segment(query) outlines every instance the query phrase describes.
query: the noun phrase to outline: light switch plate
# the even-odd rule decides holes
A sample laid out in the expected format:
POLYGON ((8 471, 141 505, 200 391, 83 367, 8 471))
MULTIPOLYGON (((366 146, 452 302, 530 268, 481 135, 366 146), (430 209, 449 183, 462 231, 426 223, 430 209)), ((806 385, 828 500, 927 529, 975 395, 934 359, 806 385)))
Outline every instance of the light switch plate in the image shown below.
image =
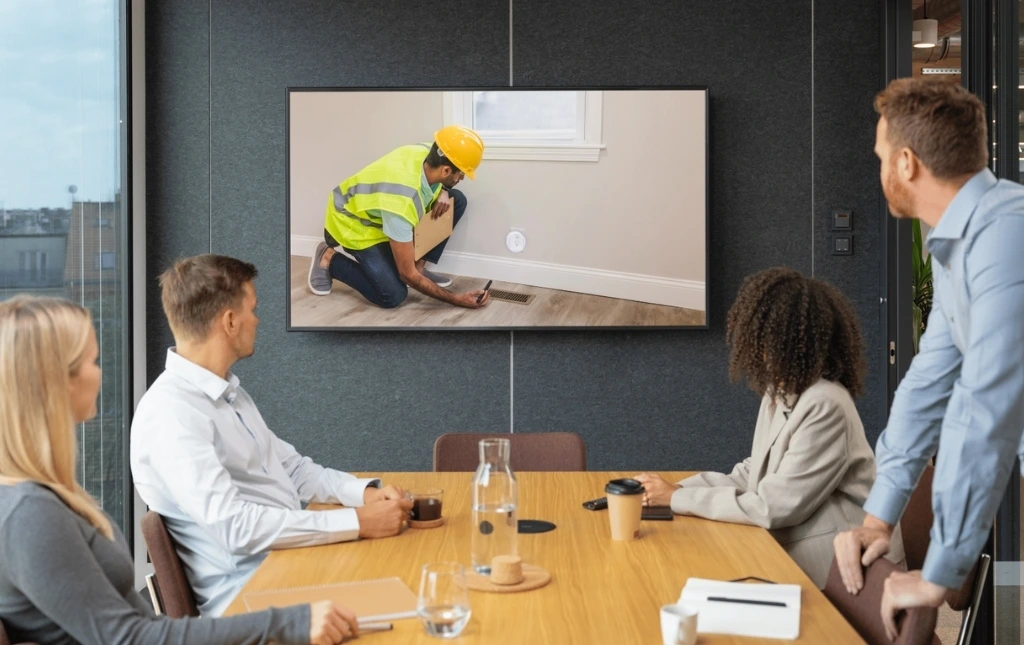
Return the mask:
POLYGON ((852 255, 853 251, 853 234, 833 234, 831 237, 831 253, 834 255, 852 255))

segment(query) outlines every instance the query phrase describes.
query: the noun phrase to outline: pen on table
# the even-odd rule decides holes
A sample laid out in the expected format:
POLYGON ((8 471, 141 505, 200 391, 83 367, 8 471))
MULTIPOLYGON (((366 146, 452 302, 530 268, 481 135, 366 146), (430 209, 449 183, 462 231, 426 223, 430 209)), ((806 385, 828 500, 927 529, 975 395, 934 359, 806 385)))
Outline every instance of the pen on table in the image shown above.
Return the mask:
POLYGON ((389 631, 393 629, 392 623, 375 622, 371 623, 363 623, 359 624, 359 632, 362 633, 389 631))
MULTIPOLYGON (((494 280, 489 280, 487 284, 485 286, 483 290, 486 293, 489 289, 493 281, 494 280)), ((485 294, 482 294, 477 297, 476 302, 480 303, 482 299, 485 294)))
POLYGON ((782 607, 787 607, 786 603, 775 601, 770 601, 746 599, 710 596, 706 599, 708 601, 727 602, 745 604, 782 607))

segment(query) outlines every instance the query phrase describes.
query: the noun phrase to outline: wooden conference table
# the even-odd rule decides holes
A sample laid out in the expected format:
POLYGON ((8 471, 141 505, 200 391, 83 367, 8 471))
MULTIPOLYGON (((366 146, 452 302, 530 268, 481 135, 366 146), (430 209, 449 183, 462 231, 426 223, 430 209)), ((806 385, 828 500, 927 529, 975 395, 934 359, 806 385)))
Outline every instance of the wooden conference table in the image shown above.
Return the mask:
MULTIPOLYGON (((561 643, 640 644, 661 642, 659 607, 677 600, 688 577, 727 580, 750 576, 802 586, 801 638, 792 642, 858 644, 863 640, 764 529, 677 516, 673 521, 643 521, 640 539, 630 542, 612 542, 606 513, 583 510, 581 502, 604 495, 603 486, 611 478, 631 476, 636 473, 516 473, 519 484, 519 519, 545 519, 558 525, 554 531, 541 534, 519 534, 518 547, 524 562, 539 564, 552 574, 552 582, 539 590, 506 594, 470 591, 472 618, 457 643, 561 643)), ((468 565, 470 551, 471 473, 387 473, 374 475, 406 489, 442 487, 446 525, 438 529, 408 530, 396 537, 271 552, 228 609, 227 615, 244 613, 243 595, 255 591, 397 576, 418 594, 421 565, 429 562, 457 561, 468 565)), ((358 643, 437 643, 442 641, 428 637, 417 619, 397 620, 391 632, 365 634, 358 643)), ((777 642, 781 641, 702 634, 699 644, 777 642)), ((670 481, 680 480, 688 473, 662 473, 670 481)))

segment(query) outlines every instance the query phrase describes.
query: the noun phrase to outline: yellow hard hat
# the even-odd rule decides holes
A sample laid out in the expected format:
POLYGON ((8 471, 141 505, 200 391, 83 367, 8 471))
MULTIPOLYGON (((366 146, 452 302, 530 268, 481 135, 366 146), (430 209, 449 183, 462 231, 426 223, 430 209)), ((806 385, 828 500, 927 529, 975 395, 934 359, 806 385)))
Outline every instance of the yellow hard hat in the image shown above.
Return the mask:
POLYGON ((446 157, 471 179, 475 179, 475 171, 482 161, 484 146, 482 139, 476 132, 469 128, 458 125, 449 125, 435 132, 434 139, 441 153, 446 157))

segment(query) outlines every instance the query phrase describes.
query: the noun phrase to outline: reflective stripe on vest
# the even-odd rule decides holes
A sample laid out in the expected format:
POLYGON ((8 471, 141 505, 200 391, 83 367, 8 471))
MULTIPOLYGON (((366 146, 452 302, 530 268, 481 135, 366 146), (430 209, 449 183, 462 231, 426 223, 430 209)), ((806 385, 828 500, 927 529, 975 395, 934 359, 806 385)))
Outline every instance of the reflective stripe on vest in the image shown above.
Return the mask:
POLYGON ((333 192, 335 209, 360 221, 369 226, 379 226, 373 222, 359 217, 345 210, 345 206, 351 197, 358 194, 365 195, 381 192, 395 194, 412 199, 419 217, 423 217, 424 211, 420 191, 401 184, 388 182, 380 182, 371 184, 360 183, 353 185, 343 194, 340 186, 334 188, 333 192))

